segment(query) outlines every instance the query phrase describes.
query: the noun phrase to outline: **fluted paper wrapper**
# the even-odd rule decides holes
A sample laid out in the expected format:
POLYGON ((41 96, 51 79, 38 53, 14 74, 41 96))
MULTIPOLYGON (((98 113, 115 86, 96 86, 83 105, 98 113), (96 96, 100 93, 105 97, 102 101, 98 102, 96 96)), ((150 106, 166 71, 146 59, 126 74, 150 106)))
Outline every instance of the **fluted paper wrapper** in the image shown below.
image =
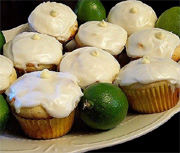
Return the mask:
POLYGON ((173 107, 178 103, 179 99, 179 88, 176 87, 176 85, 173 85, 166 81, 158 82, 156 82, 151 84, 145 85, 140 85, 140 84, 127 87, 121 87, 122 89, 125 93, 128 99, 129 104, 131 109, 141 113, 155 113, 162 112, 168 110, 173 107))
POLYGON ((23 118, 15 114, 14 114, 16 118, 20 124, 21 127, 25 134, 31 138, 40 139, 47 139, 56 138, 64 135, 69 132, 73 124, 75 113, 75 109, 68 117, 62 118, 41 119, 29 119, 23 118))

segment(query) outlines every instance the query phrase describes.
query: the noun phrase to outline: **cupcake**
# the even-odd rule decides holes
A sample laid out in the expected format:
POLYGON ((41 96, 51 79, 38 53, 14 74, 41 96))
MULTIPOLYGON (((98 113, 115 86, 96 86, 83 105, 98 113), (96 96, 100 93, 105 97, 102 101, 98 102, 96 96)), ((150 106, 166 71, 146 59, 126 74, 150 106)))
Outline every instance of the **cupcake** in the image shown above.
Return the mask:
POLYGON ((133 61, 128 64, 123 68, 121 70, 115 82, 115 84, 119 85, 120 87, 125 93, 128 99, 129 104, 131 109, 141 113, 155 113, 162 112, 168 110, 173 107, 177 104, 179 100, 180 77, 180 68, 179 64, 171 59, 167 58, 151 58, 144 56, 145 57, 133 61))
POLYGON ((11 84, 13 82, 16 80, 17 76, 15 69, 14 69, 12 61, 6 57, 2 55, 0 55, 0 94, 3 94, 5 91, 11 84))
POLYGON ((47 139, 59 137, 64 135, 69 132, 73 124, 74 116, 76 107, 80 99, 83 94, 80 88, 77 83, 78 81, 76 77, 68 73, 57 72, 46 70, 27 73, 20 77, 7 89, 5 93, 6 93, 9 105, 12 112, 18 121, 24 133, 31 138, 42 139, 47 139))
POLYGON ((120 68, 120 66, 117 60, 109 53, 98 48, 94 47, 83 47, 78 49, 77 49, 72 52, 65 54, 59 66, 59 70, 62 72, 67 72, 71 73, 77 77, 78 78, 80 87, 84 89, 88 86, 94 83, 101 82, 108 83, 112 83, 119 72, 120 68))
POLYGON ((90 21, 85 23, 80 26, 78 32, 75 37, 76 42, 78 47, 91 46, 100 48, 106 51, 115 56, 120 54, 124 48, 127 38, 127 32, 121 27, 117 25, 111 23, 105 22, 104 20, 102 21, 90 21))
POLYGON ((136 31, 147 28, 153 28, 157 19, 156 13, 154 11, 151 7, 144 3, 140 1, 133 0, 129 0, 127 1, 123 1, 116 4, 110 11, 107 18, 108 22, 112 22, 110 23, 116 24, 122 27, 127 31, 128 35, 130 35, 136 31))
POLYGON ((58 63, 59 64, 62 57, 62 44, 57 40, 53 37, 49 36, 45 34, 40 34, 33 32, 25 32, 20 34, 19 34, 12 40, 6 44, 4 46, 4 55, 13 61, 15 69, 16 69, 19 76, 27 72, 39 71, 45 69, 56 71, 57 67, 58 63))
POLYGON ((149 28, 147 29, 143 29, 138 31, 134 33, 129 37, 127 42, 126 49, 127 54, 131 59, 135 59, 140 58, 146 55, 150 57, 160 57, 171 58, 175 61, 179 61, 180 59, 180 42, 179 37, 171 32, 162 29, 156 28, 149 28))
POLYGON ((51 36, 55 37, 62 43, 64 43, 71 39, 75 34, 78 28, 77 18, 76 14, 72 11, 70 7, 65 5, 61 3, 51 2, 43 2, 34 9, 31 13, 28 18, 28 23, 31 31, 35 31, 40 33, 47 34, 51 36))

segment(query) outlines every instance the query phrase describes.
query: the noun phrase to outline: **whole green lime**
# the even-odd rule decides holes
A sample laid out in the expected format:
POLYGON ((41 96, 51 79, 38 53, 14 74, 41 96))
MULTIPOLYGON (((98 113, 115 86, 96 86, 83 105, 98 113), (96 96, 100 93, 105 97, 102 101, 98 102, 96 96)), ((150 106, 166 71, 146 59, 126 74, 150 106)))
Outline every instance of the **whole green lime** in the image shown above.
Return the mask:
POLYGON ((84 90, 84 95, 81 100, 80 103, 80 115, 82 119, 86 124, 92 128, 102 130, 106 130, 114 128, 117 125, 124 120, 127 114, 128 108, 128 102, 126 97, 124 93, 118 87, 108 83, 98 83, 90 86, 84 90))
POLYGON ((7 103, 2 95, 0 95, 0 133, 4 131, 6 127, 7 121, 8 123, 10 113, 9 108, 7 103))
POLYGON ((4 35, 3 34, 1 30, 0 33, 0 54, 2 54, 3 46, 6 42, 5 39, 4 35))
POLYGON ((174 7, 173 7, 163 12, 159 17, 156 23, 155 27, 167 30, 168 31, 172 32, 180 37, 180 7, 178 6, 174 7))
POLYGON ((98 21, 105 20, 106 18, 106 11, 103 5, 100 0, 79 0, 75 7, 75 12, 77 16, 77 18, 80 24, 88 21, 95 21, 93 20, 98 21))

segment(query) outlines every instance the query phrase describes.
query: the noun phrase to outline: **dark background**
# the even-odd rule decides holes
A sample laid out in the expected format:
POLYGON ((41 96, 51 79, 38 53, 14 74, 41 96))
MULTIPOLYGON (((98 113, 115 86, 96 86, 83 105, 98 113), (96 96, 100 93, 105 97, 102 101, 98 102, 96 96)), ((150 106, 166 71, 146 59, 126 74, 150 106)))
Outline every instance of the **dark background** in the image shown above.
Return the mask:
MULTIPOLYGON (((170 152, 168 153, 176 152, 180 152, 180 113, 179 113, 175 115, 170 119, 170 120, 155 130, 147 134, 135 139, 125 143, 114 146, 101 149, 92 151, 89 152, 130 152, 144 152, 142 153, 151 152, 164 152, 162 153, 170 152)), ((39 4, 44 1, 40 0, 26 1, 27 0, 21 1, 23 0, 0 0, 0 14, 1 18, 0 23, 0 29, 3 30, 7 30, 15 27, 22 24, 27 23, 27 19, 32 10, 39 4)), ((160 16, 162 12, 163 12, 171 7, 180 5, 179 0, 145 0, 143 2, 151 6, 155 11, 158 17, 160 16)), ((120 0, 102 0, 102 2, 106 9, 107 13, 107 15, 111 7, 113 7, 116 3, 122 1, 120 0)), ((56 0, 56 2, 61 2, 69 6, 74 10, 75 5, 77 1, 73 0, 56 0)))

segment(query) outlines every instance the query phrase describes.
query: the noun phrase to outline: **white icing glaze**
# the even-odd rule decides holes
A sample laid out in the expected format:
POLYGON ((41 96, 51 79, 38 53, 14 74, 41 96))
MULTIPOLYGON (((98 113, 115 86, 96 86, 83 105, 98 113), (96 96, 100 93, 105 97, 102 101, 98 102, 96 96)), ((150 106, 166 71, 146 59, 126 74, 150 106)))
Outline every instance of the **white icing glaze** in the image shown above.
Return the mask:
POLYGON ((19 113, 20 112, 22 107, 34 107, 40 105, 45 108, 45 109, 49 114, 51 116, 57 118, 62 118, 67 116, 74 110, 83 94, 80 87, 78 85, 78 81, 76 77, 68 73, 57 72, 49 71, 50 75, 50 77, 46 78, 41 78, 40 76, 43 71, 35 71, 37 72, 28 73, 22 76, 15 81, 5 93, 10 99, 11 101, 14 97, 15 99, 14 106, 17 113, 19 113))
POLYGON ((162 57, 171 58, 173 54, 175 48, 180 45, 180 40, 178 36, 168 31, 162 29, 156 28, 146 28, 148 29, 143 29, 136 32, 131 35, 128 39, 126 47, 127 54, 128 56, 133 58, 137 57, 141 57, 145 55, 147 55, 153 57, 162 57))
POLYGON ((2 55, 0 55, 0 91, 2 90, 6 90, 9 86, 10 85, 9 78, 10 76, 13 72, 13 64, 11 60, 6 57, 2 55))
POLYGON ((90 21, 81 25, 77 34, 79 39, 84 45, 97 47, 103 49, 107 51, 113 55, 118 55, 123 49, 126 43, 127 37, 127 32, 121 27, 117 25, 113 24, 103 21, 90 21), (106 23, 103 23, 104 22, 106 23))
POLYGON ((179 88, 180 86, 180 68, 179 64, 171 59, 167 58, 150 58, 151 57, 148 58, 149 62, 145 63, 143 62, 144 58, 141 58, 137 60, 135 60, 126 65, 125 67, 121 69, 115 82, 115 84, 119 84, 121 86, 127 86, 135 83, 139 83, 146 84, 158 81, 166 80, 172 83, 173 84, 177 84, 179 88))
POLYGON ((96 82, 103 82, 112 83, 112 82, 114 78, 118 73, 120 69, 120 66, 116 59, 109 53, 95 47, 83 47, 78 49, 77 49, 72 52, 65 55, 60 64, 60 71, 65 72, 69 72, 76 76, 80 82, 79 81, 79 85, 83 88, 84 88, 96 82))
POLYGON ((157 17, 154 11, 151 7, 146 4, 141 2, 142 1, 131 0, 127 0, 129 1, 123 1, 118 3, 112 8, 111 9, 108 15, 107 20, 112 23, 119 25, 125 29, 127 31, 128 35, 130 35, 136 31, 141 29, 154 27, 157 19, 157 17))
POLYGON ((65 5, 61 3, 51 2, 44 2, 39 5, 33 10, 28 18, 28 22, 30 26, 31 29, 38 32, 47 34, 52 36, 59 37, 65 41, 68 40, 71 35, 71 33, 70 29, 75 23, 77 18, 76 14, 72 11, 70 7, 65 5))
POLYGON ((53 64, 58 65, 62 57, 62 44, 57 40, 53 37, 49 36, 45 34, 39 34, 32 32, 25 32, 18 35, 11 41, 4 46, 4 55, 11 59, 14 63, 15 67, 17 67, 25 69, 27 63, 31 63, 35 65, 36 66, 39 64, 53 64), (38 38, 40 39, 33 39, 33 37, 38 35, 38 38))

